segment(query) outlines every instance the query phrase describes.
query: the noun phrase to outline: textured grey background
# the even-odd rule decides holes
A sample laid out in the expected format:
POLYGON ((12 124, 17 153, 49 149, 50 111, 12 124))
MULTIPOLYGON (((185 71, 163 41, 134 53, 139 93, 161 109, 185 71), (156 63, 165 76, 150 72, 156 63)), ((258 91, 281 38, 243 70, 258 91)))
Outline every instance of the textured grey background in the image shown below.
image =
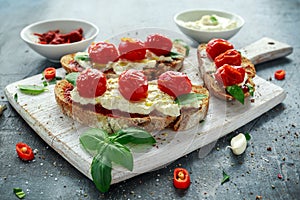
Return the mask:
POLYGON ((61 1, 0 0, 0 100, 0 104, 5 104, 9 107, 0 118, 0 199, 17 199, 12 191, 14 187, 21 187, 27 194, 26 199, 255 199, 260 196, 264 199, 297 199, 300 195, 300 151, 299 136, 300 132, 299 107, 299 85, 300 17, 300 0, 243 0, 222 1, 182 0, 178 1, 166 0, 126 0, 73 1, 69 0, 61 1), (99 193, 92 182, 73 167, 43 141, 26 123, 8 103, 4 94, 4 88, 8 84, 39 73, 45 68, 50 66, 61 67, 57 64, 51 63, 31 50, 19 37, 20 30, 30 23, 51 18, 71 17, 84 19, 95 23, 100 29, 97 41, 103 40, 112 35, 128 30, 145 27, 160 27, 179 31, 173 22, 173 16, 179 11, 195 8, 209 8, 225 10, 239 14, 245 19, 246 23, 242 30, 230 40, 237 48, 245 46, 265 36, 293 45, 294 51, 290 56, 270 62, 256 66, 257 74, 263 78, 284 88, 288 94, 284 102, 263 115, 218 141, 208 155, 204 157, 205 148, 194 152, 180 159, 161 169, 144 174, 112 186, 109 192, 105 194, 99 193), (173 168, 182 166, 190 170, 192 183, 189 189, 184 192, 177 192, 172 185, 172 178, 173 168), (241 156, 235 156, 226 147, 229 143, 230 138, 239 132, 249 132, 252 136, 245 153, 241 156), (15 151, 15 144, 20 141, 25 142, 39 151, 34 162, 26 163, 19 160, 15 151), (278 69, 285 69, 287 73, 285 81, 278 81, 273 78, 274 71, 278 69), (223 169, 230 175, 230 181, 220 185, 223 169), (278 179, 277 174, 283 174, 283 179, 278 179), (271 151, 266 150, 271 146, 271 151))

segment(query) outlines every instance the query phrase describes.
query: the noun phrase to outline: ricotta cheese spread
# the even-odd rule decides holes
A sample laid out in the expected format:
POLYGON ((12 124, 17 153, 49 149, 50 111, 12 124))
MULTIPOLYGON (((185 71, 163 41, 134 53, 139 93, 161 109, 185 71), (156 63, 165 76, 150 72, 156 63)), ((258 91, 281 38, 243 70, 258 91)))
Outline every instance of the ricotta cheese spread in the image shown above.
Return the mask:
POLYGON ((181 25, 192 29, 206 31, 221 31, 233 29, 237 27, 237 23, 235 20, 226 18, 225 17, 221 17, 217 15, 203 15, 200 20, 194 21, 187 21, 189 22, 179 21, 179 22, 181 25))
MULTIPOLYGON (((73 101, 84 105, 89 104, 95 104, 99 103, 105 108, 110 110, 117 109, 124 112, 133 113, 143 114, 147 115, 151 113, 152 111, 157 110, 165 115, 178 117, 180 115, 180 111, 181 107, 179 104, 175 103, 174 98, 161 91, 158 87, 156 81, 148 81, 148 96, 145 100, 137 102, 133 102, 129 101, 123 97, 120 93, 118 89, 118 78, 112 78, 107 80, 107 88, 106 92, 102 95, 98 97, 94 98, 85 98, 80 96, 76 87, 72 90, 70 94, 73 101)), ((199 108, 202 102, 201 100, 197 100, 189 105, 184 105, 186 106, 199 108)))

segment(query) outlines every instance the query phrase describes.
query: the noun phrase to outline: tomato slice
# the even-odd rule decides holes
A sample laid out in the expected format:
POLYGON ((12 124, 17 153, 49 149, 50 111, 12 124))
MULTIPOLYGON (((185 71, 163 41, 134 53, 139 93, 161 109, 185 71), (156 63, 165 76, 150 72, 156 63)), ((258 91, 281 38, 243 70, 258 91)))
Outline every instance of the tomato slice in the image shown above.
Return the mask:
POLYGON ((87 98, 92 98, 100 96, 107 90, 107 82, 104 73, 96 69, 88 68, 87 68, 78 75, 76 82, 77 89, 80 96, 87 98))
POLYGON ((241 83, 244 81, 245 74, 245 70, 243 67, 239 66, 234 66, 226 64, 219 68, 218 68, 215 74, 215 77, 216 79, 220 84, 225 86, 229 86, 241 83))
POLYGON ((162 91, 166 93, 171 96, 175 97, 175 98, 183 94, 185 94, 190 93, 192 89, 192 85, 190 79, 184 74, 180 72, 174 71, 167 71, 160 75, 158 79, 158 88, 162 91))
POLYGON ((283 80, 285 78, 285 74, 286 74, 285 70, 280 69, 280 70, 275 71, 274 78, 275 76, 275 79, 279 80, 283 80))
POLYGON ((56 76, 56 69, 52 67, 49 67, 45 69, 43 73, 44 73, 44 78, 47 80, 51 80, 55 78, 56 76))
POLYGON ((226 40, 218 38, 219 39, 213 39, 208 42, 206 48, 207 56, 212 60, 213 60, 219 55, 230 49, 234 49, 234 47, 231 43, 226 40))
POLYGON ((152 52, 158 56, 164 55, 168 55, 170 52, 172 48, 173 44, 171 40, 167 37, 163 35, 159 34, 152 34, 148 36, 145 42, 145 45, 148 50, 152 52))
POLYGON ((120 58, 132 61, 135 61, 144 59, 146 54, 146 50, 145 46, 143 42, 137 39, 129 38, 122 38, 118 48, 120 54, 120 58))
POLYGON ((147 78, 141 70, 130 69, 125 71, 119 76, 119 90, 122 96, 126 99, 132 101, 139 101, 145 99, 148 95, 148 83, 147 78))
POLYGON ((119 57, 119 53, 115 45, 107 42, 98 42, 98 43, 91 45, 88 49, 89 56, 92 62, 102 65, 106 65, 108 62, 112 62, 117 61, 119 57))
POLYGON ((241 55, 237 50, 233 49, 230 49, 222 53, 216 57, 215 56, 214 62, 217 68, 218 68, 226 64, 232 65, 239 66, 241 65, 242 59, 241 55))
POLYGON ((34 159, 34 155, 32 150, 31 147, 24 143, 20 142, 16 144, 16 151, 20 159, 24 160, 25 161, 30 161, 34 159))

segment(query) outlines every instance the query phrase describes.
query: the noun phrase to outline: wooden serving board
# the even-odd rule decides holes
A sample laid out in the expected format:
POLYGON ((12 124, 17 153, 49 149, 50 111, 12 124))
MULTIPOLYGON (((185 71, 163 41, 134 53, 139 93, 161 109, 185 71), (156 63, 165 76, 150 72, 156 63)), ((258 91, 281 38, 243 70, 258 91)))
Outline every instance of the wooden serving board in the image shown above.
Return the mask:
MULTIPOLYGON (((209 110, 206 119, 198 125, 191 129, 186 131, 176 132, 169 130, 153 133, 157 141, 157 145, 148 149, 138 150, 134 152, 134 170, 131 172, 117 165, 113 165, 112 178, 112 183, 116 183, 132 177, 161 167, 185 155, 217 140, 219 138, 235 130, 261 115, 281 102, 285 99, 286 95, 283 89, 257 76, 254 80, 257 86, 253 101, 246 101, 244 105, 237 102, 227 102, 211 97, 210 100, 209 110)), ((42 75, 37 75, 8 85, 5 89, 6 95, 10 103, 15 109, 46 143, 54 149, 78 170, 91 179, 90 168, 92 157, 81 148, 79 142, 79 135, 89 128, 63 115, 55 100, 54 93, 54 85, 48 86, 48 91, 36 96, 31 96, 21 93, 16 86, 27 84, 41 84, 41 79, 42 75), (16 101, 14 97, 16 93, 18 97, 16 101)), ((64 76, 65 72, 63 69, 57 69, 58 76, 64 76)), ((192 49, 191 55, 195 58, 196 49, 192 49)), ((189 62, 196 62, 192 58, 189 62)))

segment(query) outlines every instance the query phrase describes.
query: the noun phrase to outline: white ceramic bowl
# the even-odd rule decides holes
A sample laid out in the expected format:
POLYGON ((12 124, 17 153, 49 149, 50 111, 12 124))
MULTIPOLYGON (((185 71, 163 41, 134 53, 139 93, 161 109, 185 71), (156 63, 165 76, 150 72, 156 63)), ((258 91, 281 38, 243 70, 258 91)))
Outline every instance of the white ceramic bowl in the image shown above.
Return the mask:
POLYGON ((23 40, 35 51, 39 54, 47 58, 53 62, 59 62, 60 58, 64 55, 81 51, 85 51, 88 46, 94 41, 99 31, 98 27, 91 23, 83 20, 73 19, 52 19, 54 20, 49 20, 37 22, 27 26, 21 31, 20 35, 23 40), (83 28, 83 34, 84 40, 77 42, 65 44, 60 44, 56 45, 50 44, 38 44, 38 37, 33 34, 36 33, 44 33, 50 30, 60 30, 61 33, 68 33, 71 31, 78 29, 79 28, 83 28))
POLYGON ((174 16, 174 20, 179 29, 186 35, 190 38, 198 42, 199 43, 205 43, 214 38, 218 38, 229 39, 237 33, 243 27, 244 23, 245 23, 243 18, 235 14, 218 10, 187 10, 177 14, 174 16), (236 28, 228 30, 217 31, 215 30, 201 30, 190 28, 184 26, 179 22, 181 21, 185 22, 194 21, 200 20, 203 15, 211 15, 213 14, 218 15, 218 16, 234 20, 238 23, 237 24, 236 28))

